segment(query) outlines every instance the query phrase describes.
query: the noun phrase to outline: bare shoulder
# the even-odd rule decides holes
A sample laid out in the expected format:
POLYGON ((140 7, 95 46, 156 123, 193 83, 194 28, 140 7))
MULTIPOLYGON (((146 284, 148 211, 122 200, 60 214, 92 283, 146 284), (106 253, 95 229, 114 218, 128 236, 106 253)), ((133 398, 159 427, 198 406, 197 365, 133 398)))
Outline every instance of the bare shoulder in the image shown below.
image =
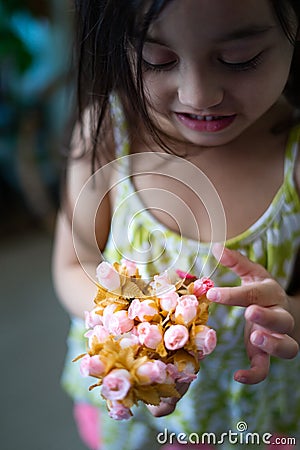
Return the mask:
MULTIPOLYGON (((92 173, 92 156, 90 151, 83 151, 85 145, 88 149, 89 145, 88 137, 84 137, 85 141, 83 144, 83 137, 80 132, 79 125, 76 125, 73 135, 69 160, 67 170, 64 201, 64 214, 68 217, 71 222, 73 237, 77 239, 79 247, 85 247, 90 251, 98 253, 104 249, 107 239, 110 226, 110 196, 109 192, 110 180, 110 174, 109 165, 102 167, 98 167, 92 173)), ((107 139, 106 146, 113 146, 112 139, 107 139)))

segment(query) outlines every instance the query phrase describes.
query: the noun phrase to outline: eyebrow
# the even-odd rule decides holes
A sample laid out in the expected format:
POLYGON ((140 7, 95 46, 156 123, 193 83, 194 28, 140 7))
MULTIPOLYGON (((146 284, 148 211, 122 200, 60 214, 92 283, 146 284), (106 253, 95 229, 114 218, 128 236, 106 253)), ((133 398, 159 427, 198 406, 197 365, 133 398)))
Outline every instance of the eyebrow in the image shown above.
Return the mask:
POLYGON ((158 39, 154 38, 150 36, 147 36, 145 40, 145 43, 151 43, 163 46, 168 46, 168 43, 166 42, 161 41, 158 39))
POLYGON ((269 25, 267 26, 253 26, 245 27, 238 29, 235 30, 227 34, 217 37, 216 41, 229 41, 240 40, 259 36, 265 34, 266 34, 270 31, 276 27, 273 25, 269 25))
MULTIPOLYGON (((260 36, 266 34, 270 31, 276 27, 272 25, 268 25, 266 26, 252 26, 246 27, 232 31, 226 34, 218 36, 213 40, 217 42, 222 41, 232 41, 245 39, 249 39, 260 36)), ((145 43, 151 43, 163 46, 169 46, 167 42, 164 42, 154 37, 148 35, 145 40, 145 43)))

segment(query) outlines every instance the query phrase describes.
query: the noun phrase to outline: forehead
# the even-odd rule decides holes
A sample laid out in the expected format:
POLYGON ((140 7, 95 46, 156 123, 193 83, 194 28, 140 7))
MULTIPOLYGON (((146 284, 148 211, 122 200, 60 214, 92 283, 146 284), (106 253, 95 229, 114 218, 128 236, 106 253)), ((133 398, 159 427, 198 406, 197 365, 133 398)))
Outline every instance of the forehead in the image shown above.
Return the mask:
POLYGON ((249 34, 250 35, 265 29, 279 27, 270 0, 171 0, 163 10, 159 16, 151 26, 149 30, 149 34, 154 37, 168 38, 173 35, 183 39, 196 38, 208 38, 217 41, 241 38, 249 34))

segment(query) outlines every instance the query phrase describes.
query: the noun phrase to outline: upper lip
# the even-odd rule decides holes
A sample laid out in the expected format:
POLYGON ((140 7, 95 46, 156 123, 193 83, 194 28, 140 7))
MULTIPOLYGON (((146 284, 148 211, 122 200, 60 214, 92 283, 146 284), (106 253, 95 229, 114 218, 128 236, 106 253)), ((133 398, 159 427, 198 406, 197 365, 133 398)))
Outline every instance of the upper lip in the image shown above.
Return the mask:
POLYGON ((176 114, 196 116, 199 117, 207 118, 205 117, 230 117, 236 114, 232 114, 214 113, 205 113, 187 112, 176 112, 176 114))

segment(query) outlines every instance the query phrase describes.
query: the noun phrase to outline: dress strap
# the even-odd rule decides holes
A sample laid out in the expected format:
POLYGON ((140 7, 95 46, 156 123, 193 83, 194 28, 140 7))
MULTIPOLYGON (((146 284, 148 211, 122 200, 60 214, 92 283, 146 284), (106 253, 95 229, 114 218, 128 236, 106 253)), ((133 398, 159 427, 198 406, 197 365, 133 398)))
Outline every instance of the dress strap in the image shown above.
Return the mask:
POLYGON ((294 173, 298 154, 299 150, 300 140, 300 125, 298 125, 292 129, 290 133, 286 149, 285 155, 284 170, 284 174, 285 180, 289 180, 292 185, 294 185, 294 173))

